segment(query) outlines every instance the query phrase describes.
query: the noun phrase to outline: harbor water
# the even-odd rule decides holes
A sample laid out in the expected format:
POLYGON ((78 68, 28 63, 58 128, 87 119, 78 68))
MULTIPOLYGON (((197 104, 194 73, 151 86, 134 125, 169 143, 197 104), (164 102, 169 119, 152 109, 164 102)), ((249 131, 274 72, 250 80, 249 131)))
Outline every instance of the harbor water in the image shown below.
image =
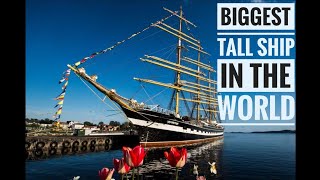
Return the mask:
MULTIPOLYGON (((198 169, 199 175, 205 176, 207 180, 212 179, 237 180, 245 179, 260 180, 280 179, 291 180, 296 179, 295 172, 296 163, 295 156, 295 133, 225 133, 224 138, 210 143, 192 147, 187 147, 188 153, 188 159, 186 165, 180 169, 179 176, 179 180, 185 179, 186 180, 197 179, 193 172, 193 166, 198 164, 198 169), (208 162, 216 162, 217 175, 210 172, 210 166, 208 162)), ((113 150, 81 154, 67 155, 52 158, 37 160, 26 160, 26 180, 66 180, 73 179, 74 176, 80 176, 80 180, 90 180, 99 179, 98 172, 103 167, 113 168, 113 158, 119 159, 123 157, 122 151, 120 150, 113 150)), ((152 149, 148 151, 143 164, 139 169, 140 175, 140 180, 163 179, 175 179, 175 168, 171 168, 164 156, 164 151, 168 151, 168 147, 164 149, 152 149)), ((122 178, 115 171, 113 178, 117 180, 122 178)))

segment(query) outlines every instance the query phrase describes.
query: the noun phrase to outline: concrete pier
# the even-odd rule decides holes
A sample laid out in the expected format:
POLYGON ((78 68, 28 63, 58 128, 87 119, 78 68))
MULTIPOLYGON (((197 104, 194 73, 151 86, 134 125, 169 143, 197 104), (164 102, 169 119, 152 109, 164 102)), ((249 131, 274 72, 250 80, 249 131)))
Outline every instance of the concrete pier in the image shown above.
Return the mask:
POLYGON ((25 146, 25 159, 32 160, 46 158, 63 155, 67 155, 79 153, 95 152, 100 151, 107 151, 116 149, 120 149, 124 146, 133 147, 139 144, 139 135, 100 135, 96 136, 48 136, 30 137, 26 137, 25 146))

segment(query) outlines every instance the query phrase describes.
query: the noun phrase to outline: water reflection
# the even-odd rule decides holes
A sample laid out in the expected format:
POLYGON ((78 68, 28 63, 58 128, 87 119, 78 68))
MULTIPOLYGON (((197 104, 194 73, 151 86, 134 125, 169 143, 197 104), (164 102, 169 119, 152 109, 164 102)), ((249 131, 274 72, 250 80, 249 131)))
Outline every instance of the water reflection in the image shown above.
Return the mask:
MULTIPOLYGON (((186 165, 181 169, 179 179, 192 180, 196 179, 192 172, 194 163, 198 165, 199 175, 205 175, 207 180, 226 179, 252 179, 256 180, 265 179, 295 179, 296 170, 295 157, 295 134, 275 133, 259 133, 255 134, 249 133, 226 133, 223 138, 224 143, 220 140, 194 147, 187 147, 189 153, 186 165), (209 168, 208 162, 216 161, 217 175, 211 174, 209 168)), ((90 149, 87 145, 86 153, 82 154, 81 148, 77 155, 68 155, 55 158, 38 161, 26 161, 26 180, 33 180, 53 179, 57 180, 64 179, 71 179, 75 176, 80 176, 80 180, 90 180, 99 179, 97 171, 104 167, 113 168, 113 158, 119 159, 123 157, 123 152, 119 149, 96 153, 96 152, 91 153, 90 149)), ((169 166, 168 162, 165 158, 163 152, 169 150, 169 148, 161 150, 149 150, 140 171, 140 180, 169 179, 173 179, 175 170, 169 166)), ((121 178, 118 173, 114 173, 114 180, 120 180, 121 178)), ((57 153, 61 152, 58 148, 57 153)), ((68 153, 72 152, 69 149, 68 153)), ((28 152, 33 153, 33 151, 28 152)))
MULTIPOLYGON (((196 177, 193 173, 193 168, 194 164, 198 165, 199 176, 204 176, 208 179, 222 179, 222 167, 221 160, 223 149, 223 139, 219 139, 212 142, 198 146, 193 146, 187 147, 188 153, 188 159, 186 165, 182 168, 180 172, 179 180, 184 179, 196 179, 196 177), (213 163, 211 162, 216 162, 216 168, 218 173, 215 175, 210 172, 210 166, 208 162, 213 163)), ((175 179, 175 168, 171 167, 168 162, 164 156, 164 151, 169 151, 169 147, 165 149, 155 149, 149 150, 145 158, 144 163, 140 168, 140 179, 175 179)))
MULTIPOLYGON (((204 176, 208 179, 222 179, 222 167, 221 160, 223 149, 223 138, 221 139, 217 139, 212 142, 200 145, 192 146, 187 146, 188 156, 187 162, 184 167, 180 169, 179 176, 179 180, 184 179, 196 179, 196 177, 193 173, 193 168, 196 164, 198 167, 199 176, 204 176), (215 175, 210 172, 210 167, 209 163, 216 162, 216 168, 218 173, 215 175)), ((175 168, 171 167, 168 162, 164 156, 164 152, 170 150, 170 148, 165 148, 159 149, 149 149, 145 158, 143 165, 139 168, 140 180, 169 179, 175 179, 175 168)), ((52 147, 47 147, 37 148, 26 150, 26 156, 28 160, 34 160, 50 158, 57 157, 65 155, 72 155, 88 153, 105 151, 116 150, 115 152, 119 151, 122 156, 122 153, 119 146, 113 146, 113 144, 109 144, 108 146, 102 145, 97 145, 93 146, 88 144, 86 147, 81 145, 77 146, 59 147, 58 146, 52 147)), ((132 171, 130 171, 127 177, 131 178, 132 171)), ((114 178, 118 179, 117 174, 115 174, 114 178)))

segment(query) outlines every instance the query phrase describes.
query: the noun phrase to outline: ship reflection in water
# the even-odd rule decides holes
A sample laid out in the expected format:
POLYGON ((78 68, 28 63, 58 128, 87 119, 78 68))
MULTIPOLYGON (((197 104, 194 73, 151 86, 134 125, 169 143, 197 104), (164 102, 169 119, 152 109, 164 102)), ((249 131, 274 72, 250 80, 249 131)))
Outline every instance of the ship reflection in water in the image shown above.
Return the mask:
MULTIPOLYGON (((196 175, 193 174, 193 169, 194 165, 198 166, 198 170, 199 176, 204 176, 208 179, 222 179, 222 167, 221 160, 223 149, 223 138, 209 143, 205 144, 199 146, 187 147, 188 153, 188 158, 187 162, 184 167, 180 169, 179 175, 179 180, 184 179, 196 179, 196 175), (216 162, 217 175, 210 172, 210 166, 208 162, 213 163, 211 162, 216 162), (193 176, 195 178, 189 178, 193 176)), ((175 179, 175 168, 171 167, 169 163, 164 156, 164 152, 169 150, 169 148, 164 149, 155 149, 149 150, 145 158, 144 163, 139 169, 140 174, 142 174, 143 179, 175 179)))
MULTIPOLYGON (((222 171, 221 158, 223 150, 223 138, 209 143, 204 144, 195 146, 190 146, 186 147, 188 152, 188 158, 186 163, 184 167, 179 170, 179 180, 184 179, 189 179, 192 177, 191 179, 196 179, 196 175, 193 174, 193 166, 197 164, 198 168, 199 176, 204 176, 208 179, 218 179, 222 178, 222 171), (210 172, 210 167, 209 163, 216 162, 216 168, 218 173, 215 175, 210 172)), ((148 151, 143 164, 139 169, 140 179, 175 179, 175 168, 170 166, 169 163, 164 156, 164 152, 170 150, 170 148, 158 148, 156 149, 148 149, 148 151)), ((79 147, 78 149, 72 148, 65 148, 57 149, 53 154, 52 149, 42 149, 42 151, 37 150, 27 151, 27 158, 30 162, 30 160, 35 160, 53 158, 59 157, 67 155, 76 155, 99 152, 112 153, 116 152, 122 154, 120 147, 114 147, 110 146, 107 148, 104 146, 91 146, 93 147, 83 148, 79 147)), ((119 179, 118 174, 115 172, 114 177, 115 179, 119 179)), ((131 177, 132 170, 128 174, 128 178, 132 178, 131 177)), ((112 159, 108 160, 112 162, 112 159)))

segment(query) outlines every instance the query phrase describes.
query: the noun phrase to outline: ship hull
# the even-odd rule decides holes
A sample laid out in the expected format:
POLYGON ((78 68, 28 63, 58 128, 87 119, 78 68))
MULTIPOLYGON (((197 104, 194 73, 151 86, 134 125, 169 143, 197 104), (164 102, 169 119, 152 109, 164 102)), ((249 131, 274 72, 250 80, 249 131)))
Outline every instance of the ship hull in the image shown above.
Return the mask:
POLYGON ((193 125, 186 121, 184 121, 171 115, 167 115, 159 112, 149 111, 142 111, 136 112, 123 108, 124 113, 126 114, 129 120, 135 127, 140 137, 140 143, 143 143, 147 142, 151 144, 156 142, 164 144, 173 144, 169 142, 175 142, 179 144, 182 142, 191 143, 195 143, 205 141, 203 140, 213 139, 217 137, 222 137, 224 133, 223 129, 211 126, 205 126, 201 127, 193 125))

